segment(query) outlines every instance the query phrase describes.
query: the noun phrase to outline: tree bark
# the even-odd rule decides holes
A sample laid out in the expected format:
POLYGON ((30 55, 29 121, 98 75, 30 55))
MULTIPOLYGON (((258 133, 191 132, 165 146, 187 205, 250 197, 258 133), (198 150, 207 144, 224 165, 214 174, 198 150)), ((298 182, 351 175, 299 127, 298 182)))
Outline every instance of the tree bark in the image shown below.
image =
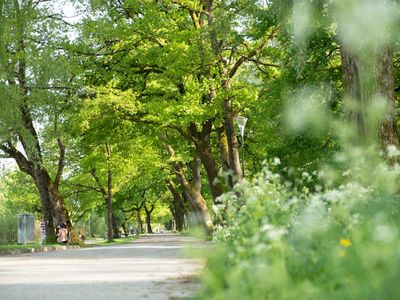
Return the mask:
POLYGON ((184 201, 182 197, 176 189, 172 181, 168 179, 167 186, 167 187, 170 191, 173 197, 173 201, 171 201, 172 203, 170 207, 171 212, 173 215, 175 220, 176 226, 176 230, 179 232, 183 231, 184 227, 184 220, 185 212, 184 201))
POLYGON ((221 162, 224 173, 225 172, 229 171, 230 167, 229 162, 229 148, 227 139, 225 129, 224 127, 219 127, 217 130, 218 137, 218 141, 220 157, 221 162))
POLYGON ((241 181, 243 176, 242 177, 242 172, 240 160, 238 143, 236 135, 236 129, 235 131, 233 116, 231 99, 226 99, 224 102, 224 124, 227 142, 228 146, 229 160, 229 164, 231 169, 236 177, 237 181, 241 181))
POLYGON ((357 129, 357 144, 364 144, 368 139, 378 135, 380 143, 385 151, 390 144, 399 147, 395 108, 392 51, 388 46, 379 53, 373 53, 369 55, 352 53, 342 45, 341 49, 344 89, 345 94, 351 102, 349 106, 350 108, 349 117, 357 129), (387 109, 378 128, 372 128, 370 122, 367 118, 368 109, 371 109, 372 98, 376 96, 382 96, 385 100, 387 109))
POLYGON ((191 123, 189 127, 189 131, 194 142, 199 158, 200 158, 206 172, 210 190, 213 197, 214 201, 223 194, 223 188, 221 184, 217 182, 218 174, 218 167, 216 162, 212 154, 211 149, 211 144, 210 137, 212 125, 212 121, 210 120, 203 124, 201 132, 198 130, 195 123, 191 123))
POLYGON ((95 168, 89 171, 96 182, 102 195, 106 205, 106 210, 107 210, 106 214, 107 230, 107 240, 112 242, 113 238, 113 214, 112 203, 113 199, 112 188, 112 178, 111 153, 111 149, 108 143, 105 145, 107 164, 107 188, 104 188, 99 177, 95 168))
POLYGON ((46 243, 54 243, 56 239, 54 223, 59 224, 63 223, 68 226, 68 230, 72 230, 72 226, 70 220, 68 212, 64 204, 63 197, 59 194, 58 186, 54 184, 47 170, 42 166, 41 162, 35 161, 34 158, 38 156, 30 155, 31 160, 29 160, 9 142, 7 146, 3 145, 0 145, 0 149, 15 160, 20 170, 30 175, 38 190, 41 203, 41 209, 46 228, 46 243))
POLYGON ((36 186, 39 192, 40 199, 41 201, 41 205, 43 220, 45 224, 45 233, 46 237, 44 243, 56 243, 57 238, 55 232, 55 228, 53 220, 53 211, 50 197, 49 188, 47 184, 47 179, 45 175, 41 172, 36 172, 35 170, 34 174, 35 174, 33 178, 36 186))
POLYGON ((108 241, 112 241, 113 239, 113 214, 112 203, 113 199, 112 188, 112 178, 113 172, 112 174, 111 159, 111 149, 109 144, 107 142, 106 146, 107 164, 107 197, 106 201, 107 209, 107 217, 108 229, 107 233, 108 237, 108 241))
POLYGON ((176 160, 176 156, 174 150, 170 144, 168 144, 166 136, 162 136, 167 150, 171 158, 175 159, 173 163, 177 178, 180 184, 189 198, 194 209, 195 217, 205 229, 209 233, 213 230, 213 226, 211 218, 206 202, 201 194, 200 190, 198 188, 200 184, 200 179, 198 175, 200 170, 200 165, 196 156, 194 159, 193 168, 194 186, 190 184, 185 175, 183 168, 182 163, 176 160))
POLYGON ((115 215, 113 210, 112 219, 112 224, 113 238, 120 238, 121 236, 120 234, 118 218, 115 215))
POLYGON ((368 136, 368 123, 366 119, 366 111, 365 111, 367 104, 362 93, 362 80, 360 72, 359 60, 353 55, 343 46, 341 49, 342 66, 343 74, 344 92, 347 97, 346 101, 351 101, 346 105, 348 108, 348 115, 350 120, 355 126, 357 133, 356 139, 357 144, 364 144, 368 136))
POLYGON ((138 228, 139 233, 144 233, 143 226, 143 222, 141 216, 141 209, 137 209, 139 210, 136 210, 136 220, 138 228))
POLYGON ((222 168, 224 172, 226 177, 227 183, 226 183, 231 190, 234 186, 234 182, 233 177, 230 171, 231 169, 229 159, 229 150, 228 141, 226 136, 226 132, 224 127, 221 127, 217 129, 218 139, 220 158, 222 166, 222 168))
POLYGON ((383 50, 381 54, 378 58, 377 68, 378 80, 378 92, 384 97, 387 102, 388 109, 386 113, 382 122, 379 127, 379 132, 381 144, 385 150, 389 145, 393 145, 399 148, 399 140, 397 128, 397 123, 395 109, 394 83, 393 70, 393 55, 392 50, 388 47, 383 50))
POLYGON ((151 214, 153 211, 155 206, 156 205, 152 204, 149 210, 146 205, 145 203, 144 207, 146 215, 146 221, 147 233, 152 234, 153 234, 153 231, 151 225, 151 214))

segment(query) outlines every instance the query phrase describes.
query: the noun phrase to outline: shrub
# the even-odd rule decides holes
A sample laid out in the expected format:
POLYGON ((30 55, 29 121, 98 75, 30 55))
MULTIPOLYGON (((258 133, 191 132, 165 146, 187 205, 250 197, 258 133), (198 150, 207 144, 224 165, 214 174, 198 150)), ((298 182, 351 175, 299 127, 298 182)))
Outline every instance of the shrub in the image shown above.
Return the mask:
POLYGON ((394 183, 399 179, 400 170, 398 166, 390 168, 383 164, 377 164, 373 169, 364 156, 365 163, 346 173, 347 178, 341 186, 317 188, 318 192, 309 193, 308 189, 297 191, 288 189, 278 175, 271 173, 266 167, 260 175, 250 182, 244 182, 222 197, 224 206, 216 208, 225 224, 215 233, 216 249, 209 258, 203 281, 203 288, 198 297, 202 299, 400 299, 400 287, 396 282, 400 280, 400 263, 399 216, 400 200, 394 183))
POLYGON ((18 228, 17 219, 16 215, 11 214, 7 213, 4 213, 0 215, 0 244, 11 243, 16 243, 17 241, 17 236, 18 228))

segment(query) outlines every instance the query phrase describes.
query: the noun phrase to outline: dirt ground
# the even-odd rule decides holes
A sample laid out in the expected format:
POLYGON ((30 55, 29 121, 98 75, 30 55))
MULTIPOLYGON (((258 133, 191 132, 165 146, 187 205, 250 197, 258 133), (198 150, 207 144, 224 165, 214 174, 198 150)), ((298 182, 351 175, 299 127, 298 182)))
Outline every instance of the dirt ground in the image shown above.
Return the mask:
POLYGON ((207 249, 208 245, 192 238, 168 234, 159 234, 140 238, 132 244, 102 247, 84 248, 64 251, 46 252, 4 257, 0 257, 0 299, 4 300, 13 299, 55 299, 59 300, 64 299, 156 299, 186 299, 191 297, 200 286, 195 277, 203 269, 204 262, 200 257, 195 258, 185 255, 184 251, 188 246, 198 250, 207 249))

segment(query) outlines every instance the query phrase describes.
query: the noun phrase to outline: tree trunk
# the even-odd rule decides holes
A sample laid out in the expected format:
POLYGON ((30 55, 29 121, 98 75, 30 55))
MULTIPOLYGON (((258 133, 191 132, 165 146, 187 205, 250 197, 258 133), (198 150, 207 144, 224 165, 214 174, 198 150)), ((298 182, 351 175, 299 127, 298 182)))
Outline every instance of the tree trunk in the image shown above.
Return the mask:
POLYGON ((352 53, 342 45, 341 52, 344 86, 344 92, 352 103, 347 105, 350 109, 349 116, 357 129, 357 138, 358 144, 363 144, 368 141, 368 138, 374 138, 377 134, 382 147, 385 151, 389 145, 399 146, 395 109, 394 84, 393 77, 392 52, 390 48, 387 48, 378 53, 366 55, 365 53, 357 54, 352 53), (387 109, 378 128, 373 128, 369 119, 367 119, 368 111, 371 107, 373 97, 378 95, 385 98, 387 109))
POLYGON ((127 237, 129 234, 129 227, 128 229, 127 224, 128 223, 124 222, 121 224, 121 228, 122 226, 124 236, 127 237))
MULTIPOLYGON (((69 230, 72 230, 68 212, 65 207, 63 199, 59 193, 58 188, 51 179, 46 169, 42 165, 40 161, 34 159, 38 157, 34 155, 29 155, 30 160, 17 149, 13 145, 10 141, 7 145, 0 145, 0 149, 15 160, 20 170, 21 171, 28 174, 33 180, 38 190, 41 203, 42 218, 45 223, 46 239, 45 243, 54 243, 56 239, 54 222, 57 224, 64 223, 67 225, 69 230)), ((25 150, 26 153, 29 150, 25 150)))
POLYGON ((226 136, 228 146, 229 160, 229 164, 231 169, 236 177, 237 181, 242 181, 242 172, 239 154, 239 149, 234 124, 232 108, 232 104, 230 99, 226 99, 224 102, 224 125, 226 136))
POLYGON ((194 141, 195 146, 199 157, 206 171, 208 181, 210 190, 214 200, 215 201, 217 197, 221 196, 223 192, 223 188, 221 184, 217 182, 218 174, 218 167, 216 162, 212 154, 211 147, 210 137, 212 126, 212 121, 208 120, 202 124, 202 130, 198 131, 195 123, 190 123, 189 130, 190 134, 194 141))
POLYGON ((59 191, 58 186, 54 184, 51 180, 50 176, 48 175, 47 171, 44 171, 45 175, 46 178, 47 176, 48 182, 48 189, 50 193, 53 206, 54 215, 56 220, 58 224, 62 223, 66 224, 69 231, 72 231, 72 226, 67 208, 65 206, 64 199, 61 195, 59 191))
POLYGON ((218 168, 215 160, 211 152, 211 148, 209 144, 208 143, 208 147, 199 146, 198 148, 198 152, 199 158, 200 158, 206 172, 210 190, 214 200, 214 203, 216 199, 223 194, 223 188, 221 184, 217 182, 218 176, 218 168))
POLYGON ((112 219, 113 236, 113 238, 119 238, 121 237, 119 227, 118 225, 119 221, 118 223, 118 219, 115 215, 113 210, 112 219))
POLYGON ((368 137, 368 122, 366 119, 366 113, 367 99, 364 99, 362 92, 362 80, 360 72, 360 64, 357 58, 349 52, 343 46, 341 50, 342 67, 343 71, 344 91, 347 97, 346 101, 347 101, 348 114, 350 121, 354 124, 357 133, 356 140, 357 144, 361 144, 365 143, 368 137))
POLYGON ((192 189, 187 189, 188 193, 188 196, 191 200, 197 214, 196 218, 200 218, 201 222, 207 231, 210 232, 213 227, 211 217, 209 213, 208 208, 204 199, 201 193, 201 163, 200 159, 194 155, 192 165, 192 173, 193 177, 192 184, 192 189))
POLYGON ((151 215, 146 213, 146 219, 147 233, 152 234, 153 234, 153 231, 151 225, 151 215))
POLYGON ((378 92, 383 96, 387 102, 388 109, 381 124, 380 125, 379 130, 380 140, 383 148, 386 149, 389 145, 393 145, 399 148, 399 141, 397 127, 397 123, 395 109, 395 105, 393 69, 393 56, 391 48, 385 48, 381 54, 378 58, 377 68, 378 80, 378 92))
POLYGON ((112 199, 112 191, 110 188, 110 184, 112 181, 112 173, 108 169, 107 176, 107 190, 103 187, 100 179, 97 174, 96 169, 91 169, 90 173, 96 182, 96 183, 99 188, 100 194, 101 192, 106 208, 106 214, 105 219, 106 217, 107 231, 107 240, 112 242, 113 238, 113 220, 112 199))
POLYGON ((234 185, 232 176, 229 172, 231 168, 230 169, 229 156, 229 148, 225 130, 224 127, 221 127, 217 129, 219 148, 220 157, 223 170, 227 179, 227 183, 226 183, 230 189, 232 189, 234 185))
POLYGON ((171 204, 170 209, 174 217, 176 225, 176 229, 178 232, 183 231, 184 227, 184 221, 185 211, 184 202, 182 197, 175 188, 173 183, 170 179, 167 183, 167 186, 171 193, 173 197, 172 206, 171 204))
POLYGON ((139 208, 136 212, 136 220, 138 228, 139 233, 144 233, 143 226, 143 222, 141 216, 141 211, 139 208))
POLYGON ((185 176, 181 162, 176 161, 176 157, 175 152, 171 145, 167 143, 167 139, 165 135, 163 138, 165 145, 170 157, 174 159, 173 163, 176 175, 180 184, 184 189, 194 209, 194 216, 205 229, 209 234, 213 229, 213 225, 209 211, 206 202, 201 194, 199 189, 200 183, 200 178, 199 174, 200 170, 200 166, 199 161, 197 157, 194 158, 193 163, 193 172, 194 182, 193 187, 189 182, 185 176))
POLYGON ((107 240, 112 242, 113 238, 113 211, 112 204, 113 200, 112 185, 112 179, 113 171, 112 173, 111 154, 111 149, 110 145, 106 142, 105 148, 106 152, 107 166, 107 188, 104 188, 95 168, 89 171, 96 182, 102 195, 106 205, 106 210, 107 210, 106 214, 107 232, 107 240))
POLYGON ((110 146, 107 142, 106 146, 107 162, 108 169, 107 172, 107 196, 106 200, 107 212, 107 220, 108 228, 107 235, 108 241, 112 241, 113 239, 113 216, 112 203, 113 199, 112 188, 112 177, 111 156, 111 151, 110 146))
POLYGON ((155 206, 156 205, 152 204, 150 209, 147 208, 146 204, 144 204, 144 207, 146 215, 146 221, 147 233, 152 234, 153 234, 153 231, 151 225, 151 214, 153 211, 155 206))
POLYGON ((46 176, 43 176, 43 173, 39 172, 35 172, 35 176, 33 178, 36 186, 39 192, 40 199, 41 203, 42 214, 45 225, 45 233, 46 237, 43 243, 56 243, 57 238, 55 232, 55 228, 53 218, 53 210, 50 197, 49 188, 47 182, 46 176))
MULTIPOLYGON (((47 205, 44 203, 49 202, 49 205, 52 211, 52 215, 54 219, 53 224, 53 228, 50 233, 49 237, 52 238, 52 232, 54 232, 54 220, 57 225, 61 224, 65 224, 69 232, 72 232, 73 230, 68 211, 65 206, 63 197, 60 194, 58 188, 52 181, 48 173, 45 169, 39 167, 35 172, 36 176, 33 178, 37 187, 39 191, 40 196, 42 205, 47 205)), ((46 237, 49 233, 49 231, 46 231, 46 237)), ((46 218, 44 218, 45 222, 48 222, 46 218)), ((44 209, 47 210, 48 208, 44 209)))

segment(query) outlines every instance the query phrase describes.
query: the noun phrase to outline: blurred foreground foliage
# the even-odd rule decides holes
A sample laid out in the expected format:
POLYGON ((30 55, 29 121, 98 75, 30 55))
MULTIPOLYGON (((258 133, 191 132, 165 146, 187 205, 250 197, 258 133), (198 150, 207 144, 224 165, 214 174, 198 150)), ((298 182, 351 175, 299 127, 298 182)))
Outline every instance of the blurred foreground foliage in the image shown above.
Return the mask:
MULTIPOLYGON (((287 182, 279 175, 271 172, 269 166, 265 165, 262 172, 252 180, 236 186, 235 190, 223 196, 223 205, 214 209, 227 221, 216 232, 214 238, 217 242, 215 251, 210 255, 203 280, 205 284, 200 294, 199 299, 399 299, 400 289, 397 283, 400 277, 400 271, 398 266, 400 262, 399 215, 400 204, 397 183, 400 177, 400 168, 397 164, 391 168, 381 160, 376 150, 364 150, 352 148, 351 155, 341 154, 336 156, 337 164, 335 173, 328 166, 312 174, 304 172, 302 178, 304 189, 288 188, 287 182), (306 186, 314 186, 313 192, 306 186), (337 184, 339 177, 341 182, 337 184)), ((397 151, 390 154, 397 155, 397 151)))

